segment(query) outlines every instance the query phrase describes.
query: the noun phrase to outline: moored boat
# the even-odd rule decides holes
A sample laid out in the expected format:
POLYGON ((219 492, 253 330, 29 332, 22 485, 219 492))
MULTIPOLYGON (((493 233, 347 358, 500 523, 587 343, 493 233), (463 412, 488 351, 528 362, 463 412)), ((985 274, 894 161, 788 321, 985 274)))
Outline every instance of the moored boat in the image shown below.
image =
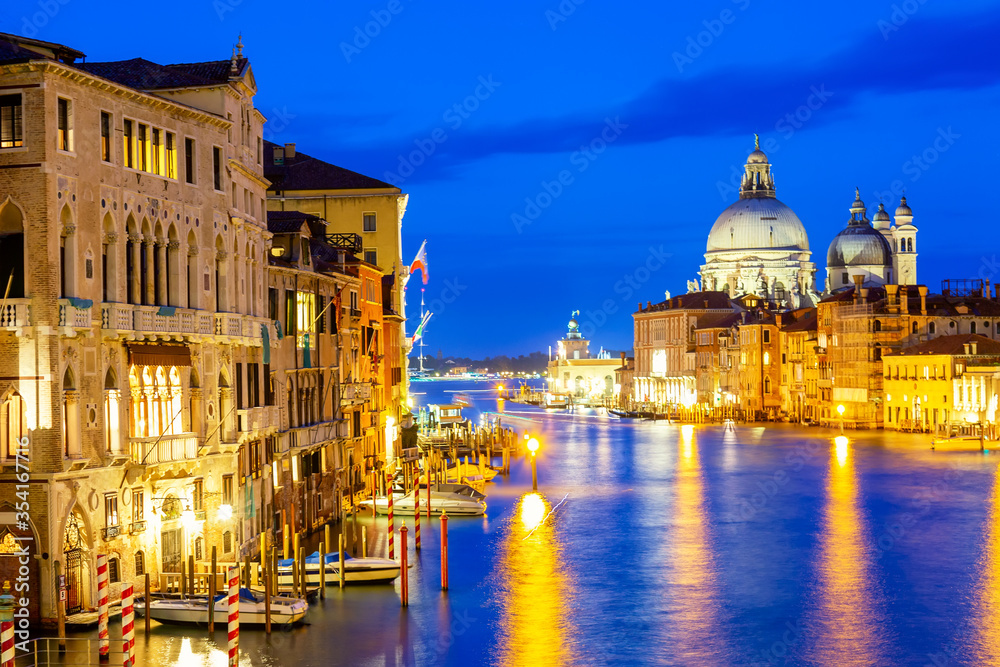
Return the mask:
MULTIPOLYGON (((439 515, 444 511, 450 516, 479 516, 485 513, 486 507, 483 494, 463 484, 439 484, 431 487, 430 510, 432 515, 439 515), (441 487, 456 487, 455 491, 446 490, 441 487)), ((393 492, 393 513, 405 516, 413 515, 417 504, 413 492, 405 493, 393 492)), ((374 508, 375 512, 383 515, 388 514, 388 500, 385 496, 363 501, 359 505, 374 508)), ((426 486, 419 490, 420 495, 419 504, 422 512, 426 511, 426 486)))
MULTIPOLYGON (((350 583, 381 583, 390 582, 400 575, 400 564, 395 560, 380 558, 355 558, 345 553, 345 582, 350 583)), ((339 553, 334 552, 325 555, 325 584, 332 585, 339 583, 339 553)), ((319 553, 315 552, 305 559, 307 585, 318 585, 320 581, 319 553)), ((293 584, 293 559, 278 560, 278 585, 293 584)))
POLYGON ((931 449, 938 451, 986 451, 984 439, 978 435, 958 436, 935 438, 932 441, 931 449))
MULTIPOLYGON (((163 598, 150 600, 150 618, 162 623, 199 624, 207 624, 208 606, 208 597, 188 597, 186 598, 163 598)), ((308 609, 308 604, 304 599, 282 596, 271 596, 271 623, 282 625, 298 623, 303 619, 308 609)), ((239 594, 240 625, 265 625, 265 595, 241 587, 239 594)), ((214 608, 214 620, 216 624, 228 624, 228 596, 220 595, 215 597, 214 608)), ((136 610, 139 615, 144 614, 144 605, 136 605, 136 610)))

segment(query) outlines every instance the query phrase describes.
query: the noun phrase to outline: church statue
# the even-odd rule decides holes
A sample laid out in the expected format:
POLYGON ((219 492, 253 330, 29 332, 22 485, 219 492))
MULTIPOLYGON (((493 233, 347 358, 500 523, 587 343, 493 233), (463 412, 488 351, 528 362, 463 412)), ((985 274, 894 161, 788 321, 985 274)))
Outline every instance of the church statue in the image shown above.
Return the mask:
POLYGON ((701 289, 698 280, 687 280, 687 287, 688 293, 692 293, 701 291, 701 289))

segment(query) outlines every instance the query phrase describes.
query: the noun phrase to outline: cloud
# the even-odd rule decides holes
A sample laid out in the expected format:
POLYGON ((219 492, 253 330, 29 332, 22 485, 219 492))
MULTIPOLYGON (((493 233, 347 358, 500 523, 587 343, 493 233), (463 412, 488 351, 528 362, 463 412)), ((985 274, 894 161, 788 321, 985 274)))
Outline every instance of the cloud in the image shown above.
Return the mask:
MULTIPOLYGON (((809 122, 812 128, 837 120, 862 94, 888 95, 946 89, 976 89, 1000 82, 1000 68, 996 67, 995 40, 1000 31, 1000 11, 995 9, 981 14, 947 18, 914 15, 886 40, 873 21, 860 38, 824 60, 804 65, 799 61, 783 69, 772 65, 756 67, 741 66, 722 69, 691 77, 679 76, 664 78, 620 107, 609 107, 600 115, 576 113, 561 117, 529 118, 510 125, 457 130, 405 183, 459 179, 463 165, 498 154, 541 154, 573 152, 599 135, 607 117, 618 117, 630 127, 618 140, 619 144, 650 144, 677 137, 725 136, 772 129, 779 120, 805 103, 812 91, 823 87, 832 95, 824 103, 824 112, 809 122)), ((412 151, 414 140, 431 134, 431 127, 425 133, 362 145, 345 145, 334 149, 342 163, 379 175, 395 168, 399 155, 412 151)))

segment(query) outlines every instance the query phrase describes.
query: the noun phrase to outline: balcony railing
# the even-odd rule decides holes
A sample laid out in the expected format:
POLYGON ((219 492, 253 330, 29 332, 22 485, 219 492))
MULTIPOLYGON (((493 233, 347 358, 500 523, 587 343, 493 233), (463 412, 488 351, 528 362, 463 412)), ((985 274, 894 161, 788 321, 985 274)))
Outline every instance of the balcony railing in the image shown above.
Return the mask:
POLYGON ((363 243, 361 235, 354 233, 335 233, 327 235, 326 239, 329 244, 334 247, 344 249, 356 254, 361 252, 363 243))
MULTIPOLYGON (((147 306, 117 303, 102 303, 101 308, 101 326, 112 335, 131 332, 198 335, 202 336, 221 335, 235 338, 244 337, 261 340, 261 323, 270 326, 270 320, 236 313, 222 313, 174 307, 147 306)), ((63 321, 61 305, 59 320, 63 321)))
POLYGON ((106 542, 117 537, 121 534, 120 526, 109 526, 101 530, 102 537, 106 542))
POLYGON ((70 327, 80 329, 89 329, 92 325, 92 303, 88 301, 91 305, 84 307, 75 306, 67 299, 59 299, 57 303, 59 308, 59 327, 70 327))
POLYGON ((194 433, 158 438, 131 438, 129 442, 131 459, 133 463, 150 465, 179 461, 194 460, 197 456, 198 442, 194 433))
POLYGON ((13 329, 30 326, 30 299, 9 299, 0 308, 0 328, 7 329, 13 329))
POLYGON ((135 521, 130 524, 129 529, 129 535, 136 535, 145 532, 146 528, 146 521, 135 521))
POLYGON ((371 399, 371 384, 355 382, 353 383, 341 383, 341 404, 351 404, 371 399))

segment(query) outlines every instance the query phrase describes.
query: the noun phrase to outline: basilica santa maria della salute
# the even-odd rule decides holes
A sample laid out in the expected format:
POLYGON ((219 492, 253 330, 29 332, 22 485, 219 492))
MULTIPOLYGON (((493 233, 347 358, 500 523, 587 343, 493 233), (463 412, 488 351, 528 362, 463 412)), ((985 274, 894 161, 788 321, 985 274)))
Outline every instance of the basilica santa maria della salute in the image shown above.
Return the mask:
POLYGON ((720 214, 709 233, 700 283, 689 283, 692 290, 721 291, 732 297, 753 294, 780 307, 798 308, 816 305, 822 296, 854 284, 855 276, 860 276, 865 286, 880 286, 886 284, 912 285, 916 283, 916 228, 912 223, 912 212, 904 197, 896 210, 894 225, 881 203, 872 223, 867 217, 865 206, 857 189, 847 226, 833 238, 828 250, 825 282, 817 288, 815 265, 804 225, 792 209, 776 198, 775 181, 768 158, 758 144, 748 157, 739 192, 739 199, 720 214))

